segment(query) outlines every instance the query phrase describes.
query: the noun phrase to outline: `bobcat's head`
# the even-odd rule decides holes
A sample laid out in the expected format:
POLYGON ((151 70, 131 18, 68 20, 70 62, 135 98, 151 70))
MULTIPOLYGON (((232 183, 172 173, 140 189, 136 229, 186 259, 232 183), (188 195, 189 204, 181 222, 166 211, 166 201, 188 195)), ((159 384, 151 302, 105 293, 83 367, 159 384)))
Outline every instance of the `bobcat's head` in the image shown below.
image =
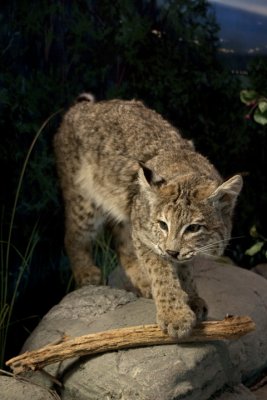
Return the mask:
POLYGON ((182 262, 190 259, 197 254, 221 256, 230 238, 232 223, 232 216, 237 197, 242 187, 242 177, 238 174, 223 183, 217 179, 192 173, 187 175, 179 176, 170 182, 165 181, 148 168, 143 166, 139 171, 140 203, 138 214, 138 235, 140 240, 153 251, 164 258, 177 262, 182 262))

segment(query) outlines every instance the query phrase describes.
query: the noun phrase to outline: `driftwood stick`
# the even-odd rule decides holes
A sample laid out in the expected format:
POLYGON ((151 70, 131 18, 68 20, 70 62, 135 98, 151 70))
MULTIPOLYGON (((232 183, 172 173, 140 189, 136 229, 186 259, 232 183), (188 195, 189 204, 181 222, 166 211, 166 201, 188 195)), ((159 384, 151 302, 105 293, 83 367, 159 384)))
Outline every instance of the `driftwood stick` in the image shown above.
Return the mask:
POLYGON ((155 345, 208 341, 226 339, 236 339, 254 330, 255 324, 250 317, 246 316, 240 317, 234 317, 230 316, 221 321, 211 321, 203 322, 196 326, 189 337, 180 340, 173 338, 162 332, 156 324, 152 325, 144 325, 111 330, 103 332, 90 334, 63 341, 57 344, 51 344, 39 349, 24 353, 7 361, 6 365, 10 367, 13 371, 16 374, 31 370, 36 370, 41 369, 47 365, 70 358, 79 356, 90 355, 128 348, 155 345))

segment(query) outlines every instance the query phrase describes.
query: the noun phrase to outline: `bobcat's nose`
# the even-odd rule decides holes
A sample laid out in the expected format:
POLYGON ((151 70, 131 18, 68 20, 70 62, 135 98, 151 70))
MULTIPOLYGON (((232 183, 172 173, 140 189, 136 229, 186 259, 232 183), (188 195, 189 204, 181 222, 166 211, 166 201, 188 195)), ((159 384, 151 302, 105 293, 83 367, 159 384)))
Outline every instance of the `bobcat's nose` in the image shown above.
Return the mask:
POLYGON ((179 251, 168 250, 167 248, 166 252, 167 254, 176 259, 177 259, 179 255, 179 251))

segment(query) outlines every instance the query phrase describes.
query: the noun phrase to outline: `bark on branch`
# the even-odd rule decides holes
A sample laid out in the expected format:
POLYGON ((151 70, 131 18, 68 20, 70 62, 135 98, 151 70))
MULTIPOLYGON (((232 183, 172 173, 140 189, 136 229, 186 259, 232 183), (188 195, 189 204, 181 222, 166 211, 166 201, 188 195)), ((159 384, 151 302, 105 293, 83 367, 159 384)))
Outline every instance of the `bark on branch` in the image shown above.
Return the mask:
POLYGON ((122 349, 154 345, 197 342, 227 339, 236 339, 254 330, 255 324, 250 317, 246 316, 235 317, 231 316, 221 321, 211 321, 203 322, 194 328, 190 336, 184 339, 179 340, 171 337, 163 333, 157 325, 144 325, 111 330, 103 332, 90 334, 63 341, 57 344, 50 344, 42 348, 32 351, 24 353, 7 361, 6 365, 10 367, 13 371, 16 374, 31 370, 38 370, 50 364, 62 361, 69 358, 80 356, 89 355, 122 349))

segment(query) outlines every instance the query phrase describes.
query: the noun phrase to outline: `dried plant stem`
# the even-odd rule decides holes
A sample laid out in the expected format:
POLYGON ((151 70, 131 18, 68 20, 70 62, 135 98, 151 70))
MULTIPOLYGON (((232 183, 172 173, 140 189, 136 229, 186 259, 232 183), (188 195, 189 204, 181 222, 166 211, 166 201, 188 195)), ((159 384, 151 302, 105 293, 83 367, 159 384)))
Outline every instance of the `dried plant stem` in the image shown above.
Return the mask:
POLYGON ((72 339, 66 340, 58 344, 51 344, 39 349, 24 353, 7 361, 6 365, 10 367, 16 374, 31 370, 36 370, 41 369, 47 365, 70 358, 80 356, 89 355, 122 349, 145 346, 206 341, 211 341, 225 339, 236 339, 254 330, 255 324, 250 317, 245 316, 241 317, 234 317, 230 316, 221 321, 209 321, 201 323, 193 329, 192 333, 189 337, 180 340, 170 337, 162 332, 157 325, 144 325, 111 330, 98 333, 93 333, 72 339))

